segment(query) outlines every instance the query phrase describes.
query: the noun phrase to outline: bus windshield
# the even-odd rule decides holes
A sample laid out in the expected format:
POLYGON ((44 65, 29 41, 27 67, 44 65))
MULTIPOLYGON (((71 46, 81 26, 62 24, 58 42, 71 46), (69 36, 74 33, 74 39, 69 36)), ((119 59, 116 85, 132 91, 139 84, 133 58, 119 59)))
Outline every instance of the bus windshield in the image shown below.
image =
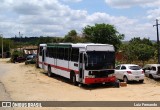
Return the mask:
POLYGON ((113 69, 115 65, 115 53, 113 52, 106 51, 108 52, 106 52, 102 51, 91 51, 86 53, 85 64, 85 69, 88 70, 94 70, 109 69, 113 69))

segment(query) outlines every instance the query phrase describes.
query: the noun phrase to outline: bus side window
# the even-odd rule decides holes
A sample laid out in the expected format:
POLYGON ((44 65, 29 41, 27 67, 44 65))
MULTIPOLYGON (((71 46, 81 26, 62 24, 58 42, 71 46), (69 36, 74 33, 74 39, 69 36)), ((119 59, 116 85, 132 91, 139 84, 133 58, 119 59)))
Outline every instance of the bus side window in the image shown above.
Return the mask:
POLYGON ((40 47, 39 55, 42 56, 42 51, 43 47, 40 47))
POLYGON ((63 59, 64 55, 64 48, 60 47, 59 50, 59 59, 63 59))
POLYGON ((49 52, 47 47, 46 53, 46 57, 49 57, 49 52))
POLYGON ((56 59, 58 55, 57 54, 57 50, 58 52, 57 47, 55 47, 55 57, 56 59))
POLYGON ((68 48, 64 48, 64 60, 68 60, 68 48))
POLYGON ((57 58, 59 58, 59 48, 57 46, 57 58))
POLYGON ((77 48, 72 48, 71 57, 71 61, 73 61, 78 62, 79 56, 79 49, 77 48))
POLYGON ((51 56, 50 54, 51 58, 53 58, 53 47, 51 47, 50 52, 51 56))
POLYGON ((55 47, 53 47, 52 50, 52 57, 55 58, 55 47))
POLYGON ((50 54, 49 49, 47 46, 46 55, 48 58, 49 56, 49 52, 50 54))
POLYGON ((48 49, 49 57, 51 57, 51 48, 49 47, 48 49))
POLYGON ((64 61, 65 53, 65 48, 62 48, 62 58, 64 61))
POLYGON ((68 60, 71 60, 71 48, 68 48, 68 60))

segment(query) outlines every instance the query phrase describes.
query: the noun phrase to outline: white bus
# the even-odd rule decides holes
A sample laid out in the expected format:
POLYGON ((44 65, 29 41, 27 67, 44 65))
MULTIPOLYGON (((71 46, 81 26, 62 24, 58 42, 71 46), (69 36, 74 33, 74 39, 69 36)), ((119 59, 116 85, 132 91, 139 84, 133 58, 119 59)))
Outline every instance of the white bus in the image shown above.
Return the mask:
POLYGON ((39 45, 38 60, 38 66, 43 69, 47 71, 48 76, 52 76, 54 74, 62 76, 71 80, 74 85, 77 85, 78 83, 85 84, 104 83, 112 83, 116 82, 116 79, 114 74, 115 62, 115 51, 113 45, 105 44, 99 44, 87 43, 89 44, 81 43, 74 44, 70 43, 52 43, 50 44, 41 44, 39 45))

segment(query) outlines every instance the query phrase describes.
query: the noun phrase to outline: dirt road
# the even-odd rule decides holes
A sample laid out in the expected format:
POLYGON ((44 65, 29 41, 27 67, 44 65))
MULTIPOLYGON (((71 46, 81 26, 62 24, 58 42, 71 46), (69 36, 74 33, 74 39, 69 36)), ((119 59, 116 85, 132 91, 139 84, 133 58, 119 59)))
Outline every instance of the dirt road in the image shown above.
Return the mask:
MULTIPOLYGON (((156 81, 146 78, 143 84, 136 83, 128 84, 127 87, 116 88, 103 86, 91 87, 86 86, 82 87, 74 86, 68 82, 69 81, 65 79, 57 76, 51 78, 44 74, 44 71, 41 69, 37 69, 32 65, 27 65, 27 67, 24 63, 20 63, 14 64, 8 63, 7 64, 5 60, 0 60, 0 80, 4 85, 5 89, 8 94, 8 98, 9 98, 15 101, 160 101, 160 81, 156 81)), ((76 109, 74 108, 68 108, 63 107, 59 108, 45 108, 47 109, 45 110, 52 109, 58 110, 61 109, 76 109)), ((160 108, 138 108, 138 110, 144 110, 156 109, 158 110, 160 108)), ((133 110, 136 108, 127 108, 123 107, 125 108, 120 108, 118 109, 128 110, 133 110)), ((88 106, 87 110, 99 110, 100 108, 89 108, 88 106)), ((108 108, 104 107, 106 108, 101 108, 102 109, 107 110, 105 109, 117 110, 117 108, 108 108)), ((80 107, 82 108, 75 108, 79 110, 83 110, 84 108, 80 107)), ((2 99, 0 96, 0 101, 5 99, 2 99)))
POLYGON ((1 63, 0 62, 0 93, 1 93, 0 97, 0 101, 8 101, 12 100, 9 93, 7 91, 2 81, 1 81, 3 76, 7 74, 8 69, 7 68, 9 67, 5 66, 4 66, 3 62, 4 64, 4 62, 7 62, 5 60, 1 60, 3 63, 1 63))

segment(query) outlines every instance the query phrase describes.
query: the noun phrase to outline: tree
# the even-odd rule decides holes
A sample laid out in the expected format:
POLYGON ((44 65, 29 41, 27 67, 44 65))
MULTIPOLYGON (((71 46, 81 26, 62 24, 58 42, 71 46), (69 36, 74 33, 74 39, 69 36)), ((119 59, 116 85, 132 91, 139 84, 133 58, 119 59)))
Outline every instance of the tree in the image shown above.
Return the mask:
MULTIPOLYGON (((8 38, 3 38, 3 52, 9 52, 10 50, 10 48, 14 48, 15 47, 12 40, 6 39, 8 38)), ((2 37, 0 37, 0 55, 2 51, 2 37)))
POLYGON ((123 52, 123 58, 126 59, 127 63, 130 63, 134 61, 135 59, 136 61, 135 49, 134 45, 126 44, 122 44, 121 47, 120 47, 123 52))
POLYGON ((37 44, 44 43, 52 43, 52 38, 50 37, 46 37, 40 36, 38 40, 37 44))
POLYGON ((132 38, 129 42, 131 44, 138 44, 142 43, 142 39, 141 41, 140 37, 136 37, 132 38))
POLYGON ((144 62, 147 61, 154 56, 154 50, 155 52, 154 48, 148 45, 144 44, 140 44, 135 46, 136 48, 135 54, 137 55, 137 59, 143 62, 143 66, 144 64, 144 62))
POLYGON ((80 36, 78 36, 76 30, 71 30, 71 32, 70 30, 66 36, 65 34, 64 41, 65 42, 72 42, 73 43, 82 42, 82 40, 80 36))
POLYGON ((136 37, 132 38, 129 42, 132 44, 144 44, 148 45, 153 46, 152 40, 151 42, 149 39, 145 38, 141 39, 140 37, 136 37))
POLYGON ((72 31, 68 32, 68 36, 77 36, 77 34, 76 30, 70 30, 72 31))
POLYGON ((133 60, 139 60, 143 62, 143 66, 144 64, 144 62, 147 61, 153 57, 154 57, 155 51, 154 45, 153 44, 150 40, 146 38, 140 39, 140 37, 135 37, 131 39, 128 44, 123 44, 121 47, 122 52, 123 50, 124 56, 130 64, 133 60))
POLYGON ((89 25, 84 28, 83 30, 83 34, 88 41, 95 43, 111 44, 115 46, 116 49, 119 48, 119 47, 121 43, 121 41, 124 37, 124 35, 119 33, 114 26, 109 24, 104 24, 104 23, 102 24, 95 24, 95 26, 89 26, 89 25))

